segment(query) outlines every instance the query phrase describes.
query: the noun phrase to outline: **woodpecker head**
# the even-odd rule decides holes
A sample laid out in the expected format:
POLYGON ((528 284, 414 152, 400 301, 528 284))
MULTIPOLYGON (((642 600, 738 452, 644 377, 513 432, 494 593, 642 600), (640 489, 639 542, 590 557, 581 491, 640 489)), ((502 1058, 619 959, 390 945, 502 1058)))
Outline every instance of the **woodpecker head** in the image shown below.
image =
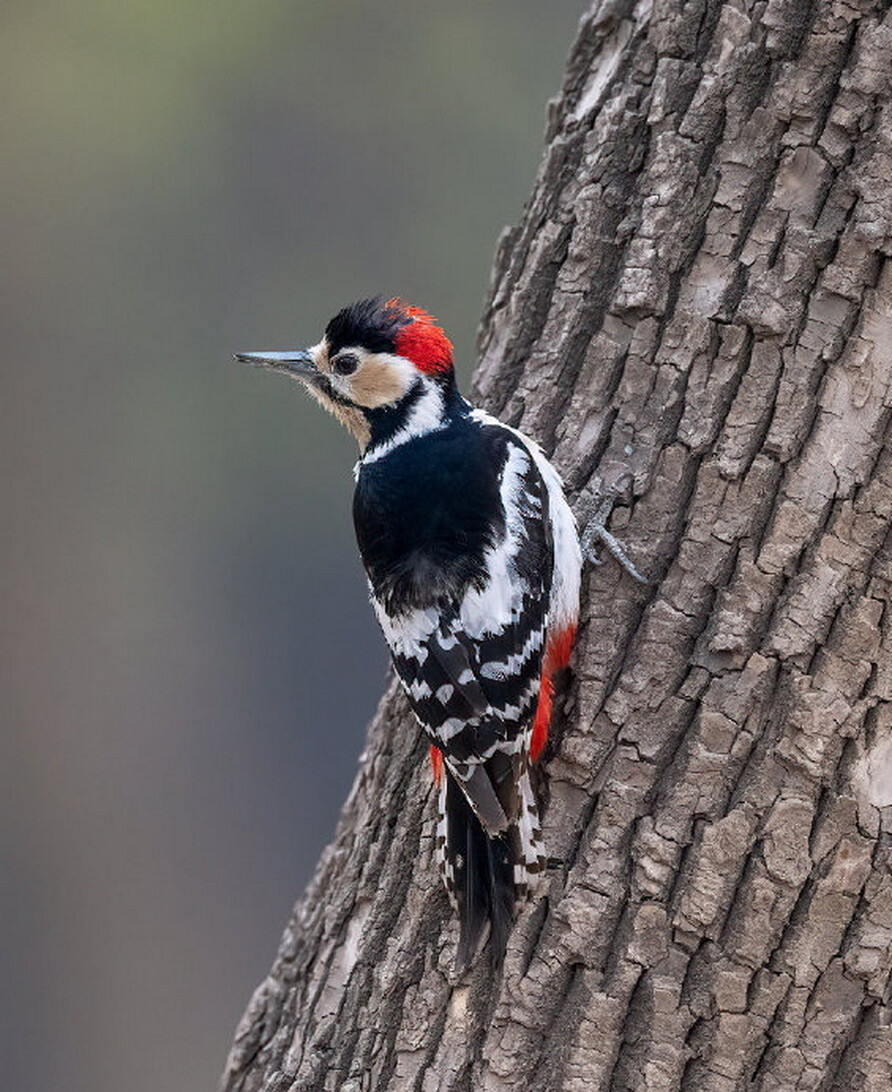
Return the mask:
POLYGON ((375 431, 376 422, 424 393, 446 392, 454 386, 452 346, 431 315, 398 299, 364 299, 345 308, 330 320, 318 345, 296 351, 237 353, 235 359, 283 373, 302 382, 310 393, 352 432, 364 450, 375 431))

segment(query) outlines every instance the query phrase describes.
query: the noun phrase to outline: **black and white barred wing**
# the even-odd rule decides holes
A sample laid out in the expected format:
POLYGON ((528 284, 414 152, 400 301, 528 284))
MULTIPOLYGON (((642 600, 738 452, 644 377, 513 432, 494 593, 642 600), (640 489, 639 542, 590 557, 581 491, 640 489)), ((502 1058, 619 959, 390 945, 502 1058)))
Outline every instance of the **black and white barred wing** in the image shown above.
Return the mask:
POLYGON ((507 800, 500 804, 501 789, 481 767, 497 754, 520 755, 537 698, 553 566, 546 490, 535 462, 522 442, 506 429, 494 424, 483 426, 499 482, 502 511, 497 534, 487 551, 481 578, 467 585, 459 601, 418 609, 391 618, 377 603, 378 617, 391 648, 394 664, 419 721, 444 758, 485 827, 494 833, 505 829, 507 800))

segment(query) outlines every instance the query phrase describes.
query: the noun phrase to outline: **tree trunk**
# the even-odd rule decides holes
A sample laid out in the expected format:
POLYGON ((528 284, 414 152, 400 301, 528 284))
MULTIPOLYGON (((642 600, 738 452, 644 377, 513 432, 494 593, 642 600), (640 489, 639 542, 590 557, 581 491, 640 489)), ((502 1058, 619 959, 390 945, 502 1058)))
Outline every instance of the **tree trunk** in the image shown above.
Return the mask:
POLYGON ((539 778, 547 850, 555 860, 546 896, 522 909, 500 975, 484 956, 462 984, 450 981, 457 928, 432 859, 435 808, 423 741, 395 686, 384 696, 338 830, 285 934, 274 966, 243 1017, 223 1081, 225 1090, 680 1090, 889 1090, 892 1086, 889 973, 892 968, 892 615, 890 597, 892 282, 892 16, 873 0, 638 0, 605 0, 584 17, 560 98, 552 105, 544 163, 521 226, 503 237, 482 331, 476 400, 542 441, 576 498, 597 479, 632 481, 611 525, 653 583, 639 586, 612 561, 586 571, 581 637, 539 778))

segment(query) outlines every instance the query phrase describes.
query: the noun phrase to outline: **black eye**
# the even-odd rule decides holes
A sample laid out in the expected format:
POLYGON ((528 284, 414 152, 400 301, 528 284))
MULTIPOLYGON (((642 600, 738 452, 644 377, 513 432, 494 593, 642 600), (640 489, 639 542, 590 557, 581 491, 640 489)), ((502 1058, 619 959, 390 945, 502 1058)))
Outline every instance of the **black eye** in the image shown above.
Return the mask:
POLYGON ((352 353, 343 353, 332 360, 332 368, 337 374, 345 376, 353 373, 357 370, 359 363, 358 357, 352 353))

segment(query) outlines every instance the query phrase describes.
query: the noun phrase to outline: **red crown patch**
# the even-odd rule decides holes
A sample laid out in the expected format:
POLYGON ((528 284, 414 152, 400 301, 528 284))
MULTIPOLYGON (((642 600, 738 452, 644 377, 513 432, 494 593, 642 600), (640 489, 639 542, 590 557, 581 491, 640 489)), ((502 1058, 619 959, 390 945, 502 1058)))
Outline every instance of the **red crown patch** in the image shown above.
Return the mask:
POLYGON ((397 333, 395 341, 396 353, 410 360, 421 372, 434 373, 448 371, 453 365, 453 347, 443 331, 436 323, 435 319, 421 308, 405 304, 398 297, 387 301, 386 306, 399 309, 409 320, 397 333))

